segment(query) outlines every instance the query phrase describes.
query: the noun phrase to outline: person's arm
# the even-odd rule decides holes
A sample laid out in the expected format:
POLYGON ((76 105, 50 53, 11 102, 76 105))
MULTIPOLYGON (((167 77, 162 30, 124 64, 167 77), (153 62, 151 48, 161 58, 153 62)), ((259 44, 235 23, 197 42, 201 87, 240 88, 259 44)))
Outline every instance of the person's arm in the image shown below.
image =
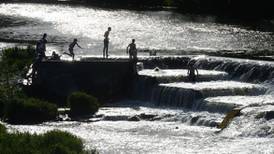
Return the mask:
POLYGON ((130 45, 128 45, 126 49, 126 53, 128 54, 129 53, 128 49, 130 45))
POLYGON ((196 67, 195 69, 197 73, 197 77, 199 75, 198 70, 196 67))
POLYGON ((83 49, 77 42, 76 44, 79 48, 83 49))

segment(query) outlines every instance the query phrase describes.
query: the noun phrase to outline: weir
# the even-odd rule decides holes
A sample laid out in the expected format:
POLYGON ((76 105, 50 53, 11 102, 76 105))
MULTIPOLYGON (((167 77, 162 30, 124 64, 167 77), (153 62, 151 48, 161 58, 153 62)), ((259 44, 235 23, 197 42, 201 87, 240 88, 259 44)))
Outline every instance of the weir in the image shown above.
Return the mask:
POLYGON ((171 107, 182 108, 194 111, 204 111, 223 114, 227 113, 238 107, 244 107, 248 105, 261 103, 255 101, 251 104, 239 104, 236 99, 244 98, 248 100, 258 96, 263 95, 271 90, 270 86, 261 83, 270 83, 274 72, 274 66, 272 62, 268 62, 236 59, 230 58, 222 58, 202 56, 195 57, 193 56, 187 56, 167 57, 163 56, 161 57, 143 57, 138 60, 143 63, 145 69, 135 73, 135 64, 126 59, 115 58, 111 59, 90 58, 80 61, 69 62, 67 61, 47 61, 43 62, 39 65, 37 78, 33 79, 32 89, 41 96, 46 96, 52 99, 59 98, 64 101, 71 92, 78 91, 84 91, 104 100, 116 99, 127 99, 148 102, 153 106, 160 107, 171 107), (188 81, 186 65, 190 61, 194 61, 197 68, 199 68, 199 75, 196 82, 192 83, 188 81), (233 102, 229 102, 225 100, 233 100, 233 102))
POLYGON ((101 99, 113 99, 126 96, 130 87, 132 81, 136 73, 134 69, 135 64, 128 60, 118 59, 94 59, 96 58, 85 61, 44 61, 37 65, 37 75, 33 80, 29 90, 34 95, 38 95, 42 97, 46 97, 52 100, 60 101, 64 102, 69 94, 75 91, 83 91, 93 95, 101 99))
POLYGON ((135 85, 135 90, 133 96, 138 100, 147 101, 158 107, 172 107, 188 109, 195 111, 205 111, 213 113, 227 113, 238 107, 242 107, 250 105, 259 104, 263 104, 259 99, 254 100, 254 99, 267 93, 271 93, 272 87, 272 81, 274 73, 274 63, 272 62, 237 59, 233 58, 227 58, 204 56, 188 56, 182 57, 177 56, 172 58, 168 57, 149 59, 143 61, 145 68, 150 68, 138 72, 139 74, 137 81, 135 85), (197 82, 193 83, 189 82, 187 78, 187 72, 186 65, 188 61, 193 61, 196 68, 199 68, 199 74, 197 82), (253 100, 251 104, 242 104, 238 101, 246 102, 251 99, 253 100), (154 67, 160 67, 156 69, 151 69, 154 67), (171 60, 175 63, 170 63, 171 60), (244 101, 239 98, 244 98, 244 101), (229 102, 230 99, 234 101, 229 102))

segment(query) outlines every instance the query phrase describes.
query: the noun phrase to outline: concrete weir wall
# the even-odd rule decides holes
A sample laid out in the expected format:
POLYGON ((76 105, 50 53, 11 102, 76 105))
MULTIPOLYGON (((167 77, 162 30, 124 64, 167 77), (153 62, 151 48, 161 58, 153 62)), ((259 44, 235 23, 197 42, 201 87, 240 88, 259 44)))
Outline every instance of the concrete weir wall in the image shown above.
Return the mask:
POLYGON ((122 96, 126 96, 131 86, 131 83, 136 73, 133 68, 135 67, 134 63, 127 60, 121 60, 123 59, 116 60, 112 59, 108 60, 104 59, 94 59, 96 60, 68 62, 64 61, 47 61, 43 62, 38 65, 37 73, 37 77, 33 79, 32 90, 30 90, 38 95, 52 99, 59 100, 65 100, 69 94, 75 91, 83 91, 94 95, 100 99, 107 99, 114 98, 122 96))

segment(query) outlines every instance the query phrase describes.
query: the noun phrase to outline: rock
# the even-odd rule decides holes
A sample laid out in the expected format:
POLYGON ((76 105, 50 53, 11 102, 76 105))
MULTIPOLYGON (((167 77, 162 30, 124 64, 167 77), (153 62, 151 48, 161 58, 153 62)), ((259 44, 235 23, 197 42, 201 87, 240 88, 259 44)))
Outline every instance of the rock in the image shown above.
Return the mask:
POLYGON ((151 120, 157 116, 158 115, 148 114, 143 113, 139 115, 140 118, 144 120, 151 120))
POLYGON ((128 116, 120 115, 122 116, 104 116, 103 120, 110 121, 124 121, 129 119, 128 116))
POLYGON ((266 113, 265 111, 265 116, 263 117, 267 120, 269 120, 274 119, 274 111, 267 111, 266 113))
POLYGON ((192 125, 196 123, 200 117, 201 116, 195 116, 197 117, 193 117, 190 122, 191 124, 192 125))
POLYGON ((128 121, 140 121, 141 120, 139 116, 135 115, 135 116, 130 117, 129 116, 128 121))

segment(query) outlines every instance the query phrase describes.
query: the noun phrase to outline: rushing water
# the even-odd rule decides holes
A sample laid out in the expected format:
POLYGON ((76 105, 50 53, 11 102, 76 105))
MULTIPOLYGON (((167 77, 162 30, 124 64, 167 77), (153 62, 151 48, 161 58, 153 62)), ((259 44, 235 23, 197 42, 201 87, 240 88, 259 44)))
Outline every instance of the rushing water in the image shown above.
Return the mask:
MULTIPOLYGON (((109 117, 104 120, 96 122, 56 122, 46 123, 39 125, 26 126, 19 125, 13 126, 9 126, 10 130, 18 130, 22 132, 41 133, 54 129, 59 129, 70 132, 80 137, 84 140, 87 149, 95 148, 101 153, 105 153, 109 154, 116 153, 159 153, 163 154, 168 153, 173 154, 178 153, 214 153, 218 154, 237 153, 265 153, 270 154, 274 152, 273 144, 274 138, 270 136, 272 126, 272 136, 273 134, 273 122, 263 121, 261 120, 255 123, 253 118, 249 118, 244 121, 240 118, 236 120, 232 127, 218 134, 219 129, 203 126, 208 121, 220 121, 224 115, 205 112, 194 112, 175 109, 159 109, 144 107, 118 107, 116 108, 101 108, 98 114, 102 114, 109 117), (142 113, 149 115, 157 115, 153 120, 142 120, 137 122, 133 121, 127 121, 125 117, 143 114, 142 113), (198 121, 193 122, 194 117, 200 117, 198 121), (237 123, 242 123, 239 125, 242 129, 239 129, 237 123), (252 128, 250 128, 252 123, 252 128)), ((127 102, 132 103, 136 104, 136 102, 127 102)))
POLYGON ((78 54, 91 55, 101 53, 103 42, 103 35, 108 26, 112 27, 112 31, 110 35, 110 46, 111 54, 124 54, 126 46, 130 43, 131 39, 135 38, 138 47, 144 49, 154 49, 174 51, 179 50, 204 50, 208 51, 225 50, 273 50, 274 37, 272 32, 266 32, 254 30, 243 26, 217 23, 216 18, 211 16, 205 16, 183 15, 167 11, 138 11, 116 10, 108 10, 104 9, 79 6, 59 5, 29 4, 0 4, 0 15, 7 25, 0 29, 1 39, 12 40, 38 40, 44 32, 49 34, 50 45, 57 45, 58 48, 52 48, 49 50, 67 50, 68 43, 74 38, 78 38, 80 43, 86 50, 77 50, 78 54))

